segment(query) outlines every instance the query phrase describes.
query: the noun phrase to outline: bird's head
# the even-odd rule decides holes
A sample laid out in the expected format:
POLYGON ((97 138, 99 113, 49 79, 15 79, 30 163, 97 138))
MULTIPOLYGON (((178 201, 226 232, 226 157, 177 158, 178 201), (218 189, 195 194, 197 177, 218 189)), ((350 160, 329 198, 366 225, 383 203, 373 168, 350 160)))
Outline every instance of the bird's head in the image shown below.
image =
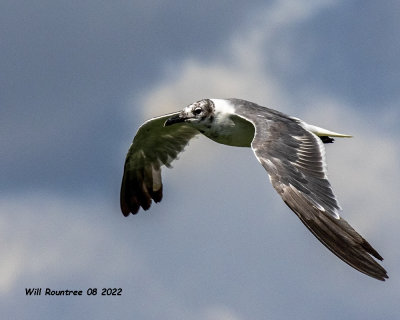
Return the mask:
POLYGON ((169 126, 178 123, 184 122, 192 125, 195 127, 199 127, 206 126, 212 123, 214 118, 214 103, 209 99, 203 99, 192 104, 184 108, 180 113, 169 118, 164 124, 164 126, 169 126))

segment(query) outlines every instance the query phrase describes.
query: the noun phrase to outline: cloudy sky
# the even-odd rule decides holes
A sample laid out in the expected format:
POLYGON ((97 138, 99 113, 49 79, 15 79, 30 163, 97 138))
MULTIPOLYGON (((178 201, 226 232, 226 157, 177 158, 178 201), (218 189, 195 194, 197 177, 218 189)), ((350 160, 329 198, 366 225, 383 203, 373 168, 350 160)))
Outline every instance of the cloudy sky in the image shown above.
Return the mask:
POLYGON ((399 298, 400 278, 399 158, 400 80, 400 3, 396 1, 336 1, 314 0, 246 1, 90 1, 29 1, 1 0, 0 5, 0 212, 0 308, 5 318, 34 319, 109 318, 214 320, 278 319, 393 319, 400 314, 399 298), (170 170, 164 170, 164 200, 147 211, 124 219, 119 209, 119 191, 125 154, 138 127, 148 118, 177 110, 204 97, 237 97, 275 108, 314 124, 355 136, 327 146, 329 173, 334 189, 344 210, 343 215, 381 254, 390 277, 387 282, 380 282, 355 271, 324 248, 282 202, 270 185, 266 174, 250 150, 218 145, 204 138, 195 139, 170 170), (84 290, 83 297, 25 297, 25 287, 84 290), (87 288, 122 288, 122 297, 86 296, 87 288))

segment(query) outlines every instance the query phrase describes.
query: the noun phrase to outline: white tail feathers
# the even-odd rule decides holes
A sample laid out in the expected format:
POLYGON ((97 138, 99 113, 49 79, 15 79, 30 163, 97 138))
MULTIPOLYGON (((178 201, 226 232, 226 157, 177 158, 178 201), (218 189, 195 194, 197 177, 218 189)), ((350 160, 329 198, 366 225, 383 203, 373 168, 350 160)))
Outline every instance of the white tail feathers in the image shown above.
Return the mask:
POLYGON ((309 131, 310 131, 318 136, 340 137, 343 138, 351 138, 352 136, 350 135, 333 132, 316 126, 303 123, 305 129, 309 131))

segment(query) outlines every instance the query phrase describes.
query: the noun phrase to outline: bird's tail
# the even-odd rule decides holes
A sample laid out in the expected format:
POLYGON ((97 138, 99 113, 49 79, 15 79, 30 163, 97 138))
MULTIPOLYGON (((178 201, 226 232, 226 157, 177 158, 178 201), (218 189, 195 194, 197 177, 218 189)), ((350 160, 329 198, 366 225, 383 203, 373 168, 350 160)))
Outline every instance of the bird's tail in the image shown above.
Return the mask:
POLYGON ((347 138, 351 138, 352 136, 350 135, 338 133, 322 128, 318 127, 313 125, 305 124, 305 128, 318 136, 327 136, 332 137, 347 138))

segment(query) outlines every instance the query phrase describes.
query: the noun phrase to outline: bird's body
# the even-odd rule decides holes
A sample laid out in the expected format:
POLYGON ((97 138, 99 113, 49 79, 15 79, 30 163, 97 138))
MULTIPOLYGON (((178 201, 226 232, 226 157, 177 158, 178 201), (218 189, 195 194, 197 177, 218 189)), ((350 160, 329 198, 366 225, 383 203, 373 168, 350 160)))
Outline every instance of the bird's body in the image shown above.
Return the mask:
POLYGON ((135 137, 126 159, 121 189, 121 209, 124 215, 136 214, 141 207, 146 210, 151 206, 152 198, 156 203, 162 199, 161 165, 169 165, 184 148, 191 138, 200 133, 219 143, 239 147, 251 147, 256 157, 268 173, 271 183, 287 205, 291 208, 312 233, 326 246, 340 258, 358 270, 380 280, 387 278, 386 271, 370 255, 382 261, 382 257, 339 215, 341 210, 328 180, 323 142, 333 142, 332 137, 351 137, 307 124, 301 120, 245 100, 233 99, 204 99, 190 105, 178 112, 149 120, 141 126, 135 137))

